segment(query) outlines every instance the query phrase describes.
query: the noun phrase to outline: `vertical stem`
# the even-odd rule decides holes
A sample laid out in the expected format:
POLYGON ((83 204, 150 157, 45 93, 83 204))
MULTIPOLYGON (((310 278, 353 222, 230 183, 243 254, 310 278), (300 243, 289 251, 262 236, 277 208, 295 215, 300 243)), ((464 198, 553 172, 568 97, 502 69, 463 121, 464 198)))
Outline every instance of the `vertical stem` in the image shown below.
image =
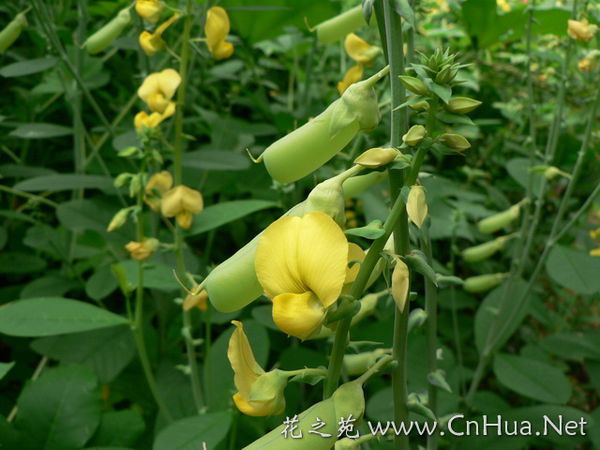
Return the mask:
MULTIPOLYGON (((174 132, 174 186, 182 185, 182 172, 183 140, 183 125, 184 109, 190 57, 190 41, 192 21, 192 0, 186 0, 186 15, 184 21, 179 73, 182 81, 177 93, 177 103, 174 132)), ((200 374, 197 362, 192 333, 191 311, 183 311, 184 336, 189 367, 192 390, 197 411, 200 413, 204 407, 203 396, 200 381, 200 374)), ((182 230, 178 223, 176 223, 174 235, 175 239, 176 271, 180 279, 185 279, 184 243, 182 230)))

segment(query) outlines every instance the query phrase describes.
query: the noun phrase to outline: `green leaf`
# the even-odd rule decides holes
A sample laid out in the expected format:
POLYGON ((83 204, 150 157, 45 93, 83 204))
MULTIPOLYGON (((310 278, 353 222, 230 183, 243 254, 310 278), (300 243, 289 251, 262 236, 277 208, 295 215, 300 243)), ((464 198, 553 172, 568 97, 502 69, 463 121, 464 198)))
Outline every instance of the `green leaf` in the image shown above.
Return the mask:
POLYGON ((135 354, 135 343, 133 339, 131 329, 127 326, 117 326, 84 332, 65 335, 44 337, 33 341, 31 345, 34 350, 42 355, 58 360, 62 363, 71 363, 85 365, 93 369, 101 383, 106 384, 114 380, 118 375, 131 361, 135 354))
POLYGON ((506 354, 497 354, 494 358, 494 372, 498 379, 503 385, 520 394, 539 401, 552 403, 563 404, 568 401, 572 393, 572 386, 561 370, 544 362, 519 356, 506 354))
POLYGON ((50 57, 45 57, 13 63, 0 68, 0 75, 6 78, 25 76, 44 71, 52 67, 57 63, 58 59, 54 57, 50 57))
POLYGON ((4 252, 0 254, 0 274, 27 274, 42 271, 46 266, 46 261, 38 256, 29 253, 15 252, 4 252))
POLYGON ((250 165, 250 160, 247 155, 231 151, 217 150, 199 150, 186 153, 183 158, 183 163, 184 167, 205 170, 231 171, 246 170, 250 165))
POLYGON ((561 286, 580 294, 592 294, 600 292, 600 258, 594 257, 582 251, 557 245, 552 248, 546 262, 546 269, 550 277, 561 286))
POLYGON ((193 224, 187 235, 196 235, 216 228, 239 219, 257 211, 275 207, 278 205, 275 202, 266 200, 235 200, 237 201, 224 202, 209 206, 194 218, 193 224))
POLYGON ((23 436, 29 444, 21 447, 49 450, 72 450, 82 448, 92 435, 98 426, 100 419, 101 399, 96 379, 90 369, 82 366, 71 366, 49 369, 44 372, 39 379, 26 386, 18 400, 18 413, 16 419, 16 427, 23 432, 23 436))
POLYGON ((429 82, 428 85, 432 92, 436 94, 444 103, 448 103, 452 96, 452 89, 449 87, 440 85, 434 82, 429 82))
POLYGON ((85 286, 86 295, 95 300, 99 300, 104 298, 111 294, 114 290, 118 288, 118 283, 109 266, 102 266, 97 268, 93 274, 88 279, 85 286))
POLYGON ((376 239, 382 236, 384 232, 381 221, 376 219, 377 220, 372 221, 367 225, 363 227, 347 229, 343 232, 348 235, 355 236, 363 237, 367 239, 376 239))
MULTIPOLYGON (((540 195, 543 181, 543 177, 541 174, 529 173, 530 163, 528 158, 514 158, 506 163, 506 168, 511 177, 520 184, 523 188, 527 189, 529 176, 532 176, 532 191, 535 197, 539 197, 540 195)), ((534 167, 537 163, 534 160, 534 167)))
MULTIPOLYGON (((0 380, 10 371, 15 364, 14 360, 13 362, 7 363, 0 363, 0 380)), ((1 449, 1 445, 0 447, 1 449)))
POLYGON ((600 360, 600 342, 598 342, 598 338, 594 339, 590 332, 586 333, 577 333, 560 333, 548 335, 539 342, 540 347, 549 353, 560 357, 567 360, 573 360, 582 362, 586 359, 600 360))
POLYGON ((415 25, 415 17, 414 12, 409 3, 408 0, 394 0, 394 7, 398 14, 401 15, 413 28, 415 25))
POLYGON ((85 189, 99 189, 111 192, 115 192, 113 181, 110 177, 93 175, 73 174, 58 174, 54 175, 45 175, 28 179, 16 184, 13 188, 27 192, 46 191, 59 191, 85 189))
POLYGON ((153 446, 153 450, 202 450, 208 448, 215 448, 226 436, 231 424, 231 413, 227 411, 207 413, 201 415, 182 419, 173 423, 162 430, 158 435, 153 446))
MULTIPOLYGON (((156 289, 164 291, 171 291, 180 289, 180 286, 175 277, 173 272, 173 268, 160 263, 144 263, 144 288, 156 289)), ((114 265, 113 263, 112 268, 119 267, 123 268, 123 273, 126 283, 134 290, 138 284, 138 262, 134 260, 127 260, 114 265)))
POLYGON ((78 282, 56 275, 49 275, 38 278, 35 278, 24 287, 20 294, 21 299, 41 297, 61 297, 69 291, 80 286, 78 282))
MULTIPOLYGON (((112 212, 107 210, 97 203, 91 200, 73 200, 67 202, 61 203, 57 209, 57 216, 60 223, 70 230, 92 230, 104 233, 113 215, 117 211, 116 207, 112 212)), ((116 230, 113 234, 118 232, 120 230, 116 230)))
POLYGON ((8 335, 22 337, 38 337, 87 331, 127 323, 127 319, 110 312, 80 301, 57 297, 48 297, 44 298, 26 299, 4 305, 0 310, 0 332, 8 335))
POLYGON ((118 411, 107 411, 102 413, 100 424, 90 444, 99 447, 134 447, 145 429, 144 421, 139 412, 135 409, 127 409, 118 411))
POLYGON ((29 123, 20 125, 8 134, 11 136, 26 139, 38 139, 53 138, 71 135, 73 132, 72 128, 59 125, 44 123, 29 123))

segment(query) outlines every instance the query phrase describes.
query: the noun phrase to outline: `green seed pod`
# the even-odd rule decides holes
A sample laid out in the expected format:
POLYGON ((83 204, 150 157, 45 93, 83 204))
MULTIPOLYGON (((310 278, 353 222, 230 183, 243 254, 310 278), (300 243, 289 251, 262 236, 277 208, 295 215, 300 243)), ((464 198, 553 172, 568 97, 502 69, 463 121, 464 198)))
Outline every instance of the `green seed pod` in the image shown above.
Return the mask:
POLYGON ((406 134, 404 134, 402 138, 403 142, 410 146, 414 146, 421 142, 427 135, 427 131, 424 126, 420 125, 415 125, 410 128, 406 134))
POLYGON ((89 54, 96 54, 102 52, 107 48, 119 37, 131 20, 131 15, 128 7, 120 11, 115 18, 114 18, 88 38, 82 46, 87 50, 89 54))
POLYGON ((450 99, 446 107, 450 112, 458 114, 465 114, 472 111, 482 104, 480 101, 465 97, 457 97, 450 99))
POLYGON ((2 52, 9 48, 18 38, 24 28, 27 24, 26 15, 25 17, 26 12, 22 12, 17 14, 13 20, 0 32, 0 52, 2 52))
POLYGON ((387 352, 383 349, 377 349, 377 350, 355 354, 349 354, 344 356, 343 361, 343 365, 346 373, 351 376, 355 376, 360 375, 367 371, 370 367, 374 365, 379 358, 387 352))
POLYGON ((490 234, 505 227, 518 218, 520 214, 520 203, 512 206, 508 209, 502 212, 493 215, 486 218, 482 220, 478 223, 478 228, 481 233, 486 234, 490 234))
POLYGON ((439 139, 442 142, 447 146, 455 150, 459 151, 463 151, 471 147, 471 145, 467 139, 462 136, 457 134, 453 134, 445 133, 440 136, 439 139))
POLYGON ((345 91, 341 98, 332 103, 328 108, 312 120, 270 145, 260 156, 259 160, 264 160, 264 164, 272 178, 281 183, 288 183, 293 182, 309 174, 323 165, 342 149, 355 137, 358 132, 372 129, 379 123, 380 117, 376 94, 372 84, 380 78, 376 76, 353 84, 345 91))
POLYGON ((344 198, 347 200, 355 197, 370 187, 384 180, 387 176, 387 172, 372 172, 364 175, 355 176, 346 180, 343 185, 344 198))
POLYGON ((323 22, 317 25, 315 28, 319 42, 326 44, 342 39, 348 34, 366 25, 367 25, 361 6, 357 6, 341 14, 323 22))
POLYGON ((290 450, 328 450, 332 448, 337 440, 338 423, 341 418, 348 418, 351 414, 354 419, 360 419, 364 412, 365 403, 362 387, 358 382, 350 382, 339 387, 330 398, 317 403, 298 415, 297 427, 294 433, 302 433, 302 439, 293 439, 283 434, 286 424, 281 425, 246 447, 245 450, 279 450, 283 449, 290 450), (317 417, 326 424, 318 432, 331 435, 327 437, 309 432, 313 427, 317 417))
POLYGON ((417 78, 404 75, 399 76, 401 81, 405 88, 414 93, 420 95, 424 95, 424 96, 429 94, 429 90, 423 81, 417 78))
POLYGON ((494 274, 488 274, 471 277, 466 279, 463 286, 467 292, 475 293, 479 293, 487 291, 495 287, 501 283, 509 275, 504 273, 496 273, 494 274))
POLYGON ((476 246, 470 247, 462 251, 462 255, 463 259, 468 262, 476 262, 484 260, 490 257, 495 253, 503 248, 505 240, 499 238, 476 246))

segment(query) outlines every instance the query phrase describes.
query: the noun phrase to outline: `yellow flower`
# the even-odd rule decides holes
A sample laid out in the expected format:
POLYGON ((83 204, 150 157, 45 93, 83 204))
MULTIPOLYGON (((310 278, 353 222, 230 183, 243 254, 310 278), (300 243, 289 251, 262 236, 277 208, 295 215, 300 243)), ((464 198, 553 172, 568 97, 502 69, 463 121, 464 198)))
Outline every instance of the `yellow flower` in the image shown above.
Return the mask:
POLYGON ((131 258, 139 261, 143 261, 149 258, 158 248, 160 243, 157 239, 153 238, 148 238, 141 242, 131 241, 124 246, 130 254, 131 258))
POLYGON ((208 292, 202 288, 199 292, 196 292, 198 287, 197 286, 185 297, 183 304, 183 310, 187 311, 195 307, 205 312, 208 308, 208 292))
POLYGON ((590 250, 589 254, 592 256, 600 256, 600 247, 595 249, 590 250))
POLYGON ((149 56, 154 56, 158 52, 163 50, 166 48, 166 44, 162 37, 162 35, 167 28, 176 20, 180 17, 179 14, 174 14, 174 15, 155 29, 154 34, 144 30, 139 37, 139 43, 144 52, 149 56))
POLYGON ((569 36, 577 40, 584 42, 590 42, 598 29, 597 25, 589 24, 587 19, 584 19, 580 21, 572 20, 568 20, 568 32, 569 36))
POLYGON ((157 112, 163 115, 175 110, 175 102, 171 101, 181 81, 181 76, 173 69, 168 68, 162 71, 150 74, 144 81, 138 90, 138 95, 148 106, 152 111, 157 112))
POLYGON ((255 266, 257 277, 266 295, 273 300, 273 319, 277 326, 286 333, 304 340, 320 330, 328 308, 334 304, 342 292, 345 283, 353 282, 360 265, 355 263, 351 269, 347 269, 348 262, 363 259, 364 253, 355 245, 349 245, 343 232, 330 216, 318 211, 313 211, 302 217, 285 216, 272 223, 263 233, 258 244, 255 260, 255 266))
POLYGON ((357 63, 365 65, 369 63, 377 56, 380 51, 380 48, 369 44, 354 33, 350 33, 345 37, 344 47, 348 55, 357 63))
POLYGON ((144 200, 153 211, 160 211, 161 198, 165 192, 167 192, 173 186, 173 179, 171 175, 168 171, 162 171, 151 176, 145 187, 145 191, 144 200))
POLYGON ((337 86, 339 94, 342 95, 350 85, 361 80, 363 75, 363 65, 358 64, 348 69, 344 76, 343 80, 339 82, 337 86))
POLYGON ((600 228, 595 228, 597 229, 591 230, 589 231, 589 235, 591 239, 595 240, 599 240, 600 238, 600 228))
POLYGON ((192 222, 192 215, 200 212, 203 208, 203 199, 201 193, 196 190, 187 187, 183 185, 179 185, 164 194, 161 203, 161 208, 162 214, 166 217, 176 217, 177 222, 183 229, 189 229, 192 222))
POLYGON ((497 0, 497 6, 503 10, 505 12, 510 12, 512 8, 511 7, 507 0, 497 0))
POLYGON ((275 370, 266 373, 256 361, 241 322, 231 321, 236 327, 230 339, 227 355, 234 372, 234 382, 238 391, 233 397, 235 405, 242 413, 252 416, 263 416, 281 414, 285 408, 285 399, 282 393, 288 379, 282 372, 275 370))
POLYGON ((138 112, 134 118, 134 123, 135 129, 139 131, 144 127, 151 128, 155 128, 159 126, 162 121, 169 117, 173 115, 175 111, 175 103, 171 102, 167 107, 163 115, 157 112, 153 112, 149 115, 147 112, 143 111, 138 112))
POLYGON ((158 21, 163 8, 163 4, 158 0, 136 0, 135 7, 136 12, 143 18, 150 22, 154 23, 158 21))
POLYGON ((230 30, 230 22, 226 11, 221 7, 215 6, 217 7, 212 7, 208 10, 204 29, 208 48, 213 58, 219 60, 228 58, 233 54, 234 50, 233 45, 225 40, 230 30))

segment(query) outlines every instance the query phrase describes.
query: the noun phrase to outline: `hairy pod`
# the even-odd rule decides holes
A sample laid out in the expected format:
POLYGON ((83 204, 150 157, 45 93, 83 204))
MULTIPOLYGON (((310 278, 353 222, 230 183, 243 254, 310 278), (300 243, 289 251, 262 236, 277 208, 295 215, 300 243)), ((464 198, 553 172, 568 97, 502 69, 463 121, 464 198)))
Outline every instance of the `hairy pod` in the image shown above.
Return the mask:
POLYGON ((481 233, 486 234, 490 234, 505 227, 518 218, 520 214, 520 206, 521 205, 517 204, 512 206, 508 209, 499 213, 490 216, 482 220, 478 224, 478 228, 481 233))
POLYGON ((131 15, 128 7, 120 11, 115 18, 114 18, 88 38, 83 45, 89 54, 96 54, 102 52, 112 44, 121 34, 130 22, 131 20, 131 15))
POLYGON ((315 28, 317 35, 317 39, 322 43, 327 44, 342 39, 348 34, 368 24, 367 23, 363 14, 361 6, 357 6, 345 12, 323 22, 317 25, 315 28))
POLYGON ((25 26, 27 25, 27 21, 25 16, 25 12, 20 12, 22 13, 17 14, 13 20, 0 32, 0 52, 2 52, 8 48, 17 40, 25 26))

